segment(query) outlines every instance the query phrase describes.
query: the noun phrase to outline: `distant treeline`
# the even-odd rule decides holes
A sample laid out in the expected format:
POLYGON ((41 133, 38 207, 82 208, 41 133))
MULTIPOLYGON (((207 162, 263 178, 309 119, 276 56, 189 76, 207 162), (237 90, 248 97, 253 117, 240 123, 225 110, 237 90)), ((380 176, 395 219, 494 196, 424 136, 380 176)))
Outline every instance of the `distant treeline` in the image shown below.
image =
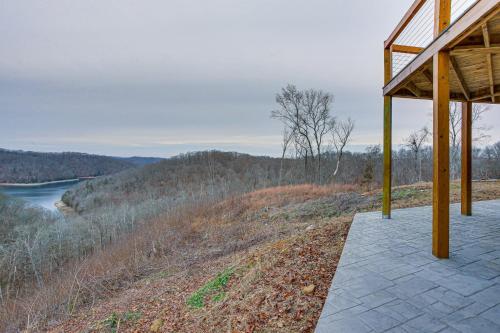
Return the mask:
MULTIPOLYGON (((304 162, 304 158, 277 158, 249 155, 231 152, 206 151, 179 155, 154 164, 129 170, 110 176, 98 178, 78 185, 64 194, 63 202, 80 212, 88 212, 98 208, 114 206, 125 203, 134 204, 150 199, 169 197, 173 200, 183 200, 201 195, 208 195, 212 197, 219 194, 241 193, 272 186, 311 183, 310 170, 304 162)), ((322 184, 333 183, 362 185, 369 189, 379 187, 382 182, 382 152, 379 146, 371 146, 361 153, 345 152, 337 174, 333 174, 337 167, 338 160, 336 154, 332 152, 324 153, 321 162, 323 172, 318 182, 322 184)), ((423 181, 432 181, 432 147, 426 146, 416 152, 404 147, 393 152, 393 185, 403 185, 423 181)), ((500 142, 482 149, 476 147, 473 151, 473 179, 500 179, 500 142)), ((460 156, 452 159, 453 179, 460 178, 460 156)))
POLYGON ((107 175, 122 171, 133 167, 137 165, 134 161, 130 161, 126 159, 120 159, 111 157, 70 152, 58 153, 45 153, 25 151, 16 151, 0 149, 0 183, 35 183, 71 179, 82 177, 90 177, 107 175))
MULTIPOLYGON (((132 169, 110 176, 98 178, 78 185, 63 195, 64 202, 79 212, 89 212, 102 207, 116 206, 123 203, 136 204, 147 200, 167 197, 172 200, 183 201, 190 198, 208 196, 212 197, 224 194, 247 192, 256 189, 277 185, 280 167, 280 159, 269 157, 261 157, 231 152, 207 151, 179 155, 141 168, 132 169)), ((290 170, 288 182, 299 183, 303 181, 299 170, 290 170)))

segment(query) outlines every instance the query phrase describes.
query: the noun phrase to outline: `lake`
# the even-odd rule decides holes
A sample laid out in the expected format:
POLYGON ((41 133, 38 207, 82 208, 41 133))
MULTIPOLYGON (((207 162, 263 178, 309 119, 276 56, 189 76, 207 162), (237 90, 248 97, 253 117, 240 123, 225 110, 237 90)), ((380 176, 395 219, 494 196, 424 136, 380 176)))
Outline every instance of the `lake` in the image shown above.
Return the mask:
POLYGON ((58 201, 60 201, 63 194, 70 188, 76 184, 79 180, 75 180, 70 182, 48 184, 44 185, 32 186, 0 186, 0 191, 10 196, 25 200, 29 203, 55 212, 58 209, 53 205, 58 201))

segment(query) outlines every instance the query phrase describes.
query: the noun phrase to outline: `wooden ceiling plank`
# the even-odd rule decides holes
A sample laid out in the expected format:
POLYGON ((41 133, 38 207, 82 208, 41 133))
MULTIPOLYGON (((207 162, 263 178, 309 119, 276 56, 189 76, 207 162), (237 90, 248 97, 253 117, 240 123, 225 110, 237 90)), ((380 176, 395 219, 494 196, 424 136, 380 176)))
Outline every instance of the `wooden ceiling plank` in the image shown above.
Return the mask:
MULTIPOLYGON (((474 92, 470 92, 471 101, 475 101, 474 102, 485 99, 489 99, 491 102, 491 90, 489 87, 485 89, 478 89, 480 90, 474 92)), ((499 92, 494 93, 493 97, 498 97, 500 96, 500 85, 496 85, 494 88, 495 91, 499 91, 499 92)))
POLYGON ((471 47, 466 47, 456 48, 451 51, 450 50, 450 55, 456 56, 459 55, 469 55, 486 54, 484 55, 493 54, 500 54, 500 46, 481 47, 475 46, 469 46, 471 47))

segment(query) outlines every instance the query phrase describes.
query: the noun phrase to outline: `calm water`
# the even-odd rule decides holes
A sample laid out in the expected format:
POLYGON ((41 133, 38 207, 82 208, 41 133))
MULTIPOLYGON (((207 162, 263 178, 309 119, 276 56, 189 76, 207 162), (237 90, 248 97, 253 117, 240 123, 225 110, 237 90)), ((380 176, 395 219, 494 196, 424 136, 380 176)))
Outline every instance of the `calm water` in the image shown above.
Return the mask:
POLYGON ((54 211, 58 209, 54 206, 55 202, 60 201, 64 192, 76 184, 78 181, 73 182, 50 184, 41 186, 25 187, 6 187, 0 186, 0 191, 8 195, 25 200, 31 204, 39 206, 54 211))

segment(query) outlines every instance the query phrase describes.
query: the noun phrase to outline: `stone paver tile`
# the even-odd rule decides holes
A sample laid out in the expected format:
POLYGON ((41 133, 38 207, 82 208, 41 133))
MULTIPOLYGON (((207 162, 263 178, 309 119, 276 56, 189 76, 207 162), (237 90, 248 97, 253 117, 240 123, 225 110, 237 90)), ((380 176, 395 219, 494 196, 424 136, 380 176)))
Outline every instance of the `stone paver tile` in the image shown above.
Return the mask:
POLYGON ((336 333, 340 332, 361 333, 369 333, 374 331, 371 328, 360 320, 356 318, 345 318, 331 322, 329 321, 329 317, 326 317, 324 320, 320 321, 315 330, 316 333, 336 333))
POLYGON ((438 301, 434 298, 430 296, 425 293, 423 293, 411 297, 406 299, 406 301, 419 308, 424 308, 437 302, 438 301))
POLYGON ((485 247, 479 246, 476 244, 472 244, 469 246, 465 247, 462 249, 453 253, 459 257, 477 258, 479 256, 486 253, 493 252, 495 249, 491 247, 485 247))
POLYGON ((475 301, 470 297, 466 297, 462 295, 451 290, 449 290, 443 287, 438 287, 440 288, 435 288, 426 292, 425 294, 433 298, 437 301, 442 302, 456 309, 465 307, 475 301))
POLYGON ((394 284, 393 282, 378 275, 374 275, 361 277, 355 282, 349 285, 349 292, 356 297, 359 298, 387 288, 393 286, 394 284))
POLYGON ((443 330, 439 331, 439 333, 462 333, 456 329, 451 327, 448 327, 443 330))
POLYGON ((475 317, 489 309, 490 307, 480 303, 474 303, 462 309, 456 311, 441 319, 444 322, 449 324, 453 323, 457 323, 465 319, 475 317))
POLYGON ((392 301, 396 299, 396 296, 384 290, 380 290, 378 291, 360 298, 359 297, 359 301, 366 307, 371 309, 375 308, 392 301))
POLYGON ((444 329, 448 326, 441 321, 433 317, 428 314, 423 314, 425 315, 420 316, 409 321, 404 324, 404 327, 410 327, 413 331, 420 332, 438 332, 444 329))
POLYGON ((401 322, 405 322, 409 320, 417 317, 425 313, 421 308, 420 308, 408 302, 400 300, 396 300, 391 302, 377 308, 376 310, 389 316, 401 322))
POLYGON ((438 287, 439 286, 435 283, 417 276, 411 276, 411 278, 403 280, 403 279, 394 280, 395 286, 386 291, 393 292, 399 294, 405 295, 407 297, 411 297, 425 292, 431 289, 438 287))
POLYGON ((442 318, 456 311, 458 309, 455 307, 453 307, 439 301, 436 302, 426 307, 421 308, 425 311, 425 312, 431 315, 432 317, 437 318, 442 318))
POLYGON ((328 296, 325 304, 327 305, 323 311, 326 316, 330 315, 361 304, 361 302, 355 298, 347 297, 341 295, 337 295, 333 294, 328 296))
POLYGON ((390 280, 394 280, 420 271, 423 269, 420 267, 416 267, 412 265, 407 264, 403 264, 397 268, 392 270, 381 272, 379 274, 386 278, 390 280))
POLYGON ((500 332, 500 326, 488 320, 478 316, 474 317, 471 317, 455 323, 451 323, 449 325, 463 333, 491 333, 500 332))
POLYGON ((397 326, 401 324, 401 322, 395 319, 380 312, 376 310, 370 310, 359 315, 359 319, 374 330, 376 332, 383 332, 393 327, 397 326))
POLYGON ((441 260, 440 262, 444 265, 455 268, 459 268, 471 263, 480 260, 466 257, 460 257, 453 253, 451 253, 450 258, 446 260, 441 260))
POLYGON ((493 286, 483 290, 471 296, 470 295, 470 299, 483 304, 490 306, 494 306, 500 303, 500 284, 497 284, 493 286))
POLYGON ((404 255, 412 254, 420 251, 420 249, 409 245, 407 244, 402 244, 398 246, 392 248, 392 250, 404 255))
POLYGON ((360 314, 369 310, 371 310, 361 305, 359 305, 336 313, 335 314, 325 315, 322 314, 321 317, 324 318, 328 317, 328 320, 331 322, 342 319, 347 318, 354 318, 358 316, 360 314))
POLYGON ((450 276, 437 281, 435 282, 444 287, 452 290, 456 292, 465 296, 469 296, 473 294, 483 290, 493 285, 494 283, 490 281, 484 279, 462 274, 455 274, 457 275, 450 276))
POLYGON ((402 257, 401 260, 406 263, 416 266, 423 266, 431 263, 436 261, 436 259, 434 259, 426 257, 420 255, 420 253, 412 253, 414 254, 407 255, 402 257))
POLYGON ((464 266, 458 269, 462 272, 466 274, 487 279, 492 279, 500 276, 500 265, 493 263, 488 263, 483 260, 481 260, 464 266))
POLYGON ((367 275, 372 274, 374 273, 365 268, 357 265, 350 265, 345 267, 344 267, 336 272, 333 281, 333 285, 337 286, 346 283, 348 283, 354 279, 367 275))
POLYGON ((480 316, 489 320, 497 324, 498 325, 500 325, 500 304, 482 313, 480 316))
POLYGON ((404 328, 402 325, 400 325, 392 328, 384 332, 389 333, 410 333, 413 332, 409 330, 404 328))

